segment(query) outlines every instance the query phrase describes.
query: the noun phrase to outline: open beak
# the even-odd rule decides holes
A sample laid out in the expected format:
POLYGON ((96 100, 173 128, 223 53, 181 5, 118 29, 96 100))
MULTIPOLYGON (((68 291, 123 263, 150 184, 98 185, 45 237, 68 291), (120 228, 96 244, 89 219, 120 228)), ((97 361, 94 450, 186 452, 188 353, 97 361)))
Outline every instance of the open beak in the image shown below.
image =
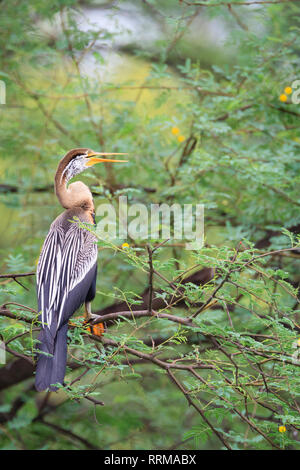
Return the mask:
POLYGON ((87 163, 86 164, 87 166, 91 166, 98 163, 103 162, 114 162, 118 163, 129 162, 126 160, 118 160, 106 158, 99 158, 95 156, 100 156, 124 155, 129 155, 126 153, 107 153, 91 152, 87 155, 89 159, 87 163))

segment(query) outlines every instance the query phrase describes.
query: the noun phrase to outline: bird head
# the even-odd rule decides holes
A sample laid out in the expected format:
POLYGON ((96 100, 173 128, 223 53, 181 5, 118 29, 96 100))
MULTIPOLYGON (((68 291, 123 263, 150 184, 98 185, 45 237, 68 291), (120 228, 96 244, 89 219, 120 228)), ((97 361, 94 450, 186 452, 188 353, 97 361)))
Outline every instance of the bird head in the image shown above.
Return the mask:
POLYGON ((115 155, 128 155, 125 153, 112 153, 96 152, 90 149, 84 148, 77 148, 69 151, 63 159, 60 164, 62 165, 63 169, 61 176, 66 178, 67 182, 72 178, 85 170, 90 167, 96 164, 101 162, 105 162, 122 163, 127 162, 127 160, 119 160, 103 157, 109 157, 115 155))

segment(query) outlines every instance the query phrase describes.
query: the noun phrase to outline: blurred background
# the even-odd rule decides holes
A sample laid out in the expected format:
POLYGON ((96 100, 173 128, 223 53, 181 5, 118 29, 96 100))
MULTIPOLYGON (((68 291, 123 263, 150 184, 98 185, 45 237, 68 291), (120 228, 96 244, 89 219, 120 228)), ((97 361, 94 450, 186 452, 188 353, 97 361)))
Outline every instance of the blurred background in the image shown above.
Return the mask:
MULTIPOLYGON (((201 203, 205 205, 205 242, 207 247, 216 247, 216 252, 200 259, 200 254, 186 251, 176 242, 159 250, 157 266, 168 280, 198 264, 202 269, 223 268, 231 250, 242 240, 259 249, 285 249, 291 242, 283 227, 296 234, 299 226, 299 106, 291 101, 291 94, 285 91, 299 75, 299 7, 297 3, 240 5, 210 1, 201 3, 172 0, 101 1, 59 0, 50 2, 1 1, 0 78, 6 85, 6 104, 0 105, 0 274, 34 272, 42 243, 53 220, 62 210, 53 192, 53 178, 59 161, 70 148, 88 147, 97 151, 129 153, 127 166, 100 165, 80 178, 92 188, 96 206, 105 201, 116 205, 119 195, 126 195, 130 202, 155 203, 201 203)), ((22 406, 0 430, 3 448, 85 448, 90 446, 68 434, 57 436, 55 428, 63 415, 63 425, 98 448, 111 449, 186 449, 223 448, 220 443, 158 367, 138 365, 134 368, 120 362, 107 369, 96 382, 106 406, 100 409, 88 401, 77 402, 83 393, 79 384, 70 400, 61 392, 50 399, 49 425, 34 420, 43 400, 32 393, 32 376, 18 380, 1 392, 0 413, 8 413, 18 397, 22 397, 22 406), (19 436, 23 429, 27 430, 26 438, 19 436)), ((117 250, 100 243, 97 294, 93 308, 99 311, 121 302, 133 305, 147 289, 147 271, 137 269, 139 252, 144 256, 145 243, 124 239, 134 254, 132 260, 119 243, 117 250)), ((269 442, 259 439, 241 423, 224 416, 222 406, 210 409, 211 397, 204 395, 207 409, 237 448, 270 448, 269 442)), ((197 331, 187 340, 176 324, 153 322, 136 333, 137 341, 146 339, 151 347, 151 337, 163 342, 177 335, 176 350, 182 355, 189 354, 199 347, 197 331)), ((36 310, 34 278, 28 277, 19 284, 8 279, 0 280, 0 305, 11 300, 36 310)), ((293 288, 300 282, 295 258, 283 258, 268 267, 287 271, 293 288)), ((235 327, 239 331, 259 331, 254 321, 239 307, 235 327)), ((1 318, 2 325, 9 338, 23 331, 25 325, 1 318)), ((188 302, 200 302, 205 292, 199 290, 199 282, 192 278, 188 302)), ((222 325, 228 324, 227 312, 217 306, 210 319, 222 325)), ((30 355, 30 344, 17 339, 11 345, 17 353, 30 355)), ((254 295, 240 301, 267 314, 267 307, 256 299, 254 295)), ((294 301, 280 287, 277 301, 292 310, 294 301)), ((261 423, 277 439, 279 419, 261 423)), ((164 282, 158 278, 156 288, 169 292, 164 282)), ((290 436, 292 449, 299 437, 290 436)), ((125 337, 131 327, 123 327, 125 337)), ((172 342, 167 352, 172 357, 172 342)))

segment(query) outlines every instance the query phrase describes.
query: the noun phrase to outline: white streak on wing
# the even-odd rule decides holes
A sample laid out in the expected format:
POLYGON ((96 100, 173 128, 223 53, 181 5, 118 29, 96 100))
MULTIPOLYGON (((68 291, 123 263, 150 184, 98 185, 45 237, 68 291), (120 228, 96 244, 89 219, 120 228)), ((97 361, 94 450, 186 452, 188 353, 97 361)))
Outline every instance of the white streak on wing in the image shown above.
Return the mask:
POLYGON ((59 286, 59 280, 61 273, 62 262, 61 257, 61 248, 59 244, 57 246, 57 250, 55 258, 55 263, 53 267, 53 278, 51 278, 51 284, 49 292, 49 304, 48 308, 49 316, 49 325, 50 323, 51 325, 54 308, 54 303, 57 297, 59 286))
POLYGON ((42 289, 41 291, 41 308, 42 316, 41 314, 42 323, 43 329, 44 327, 46 322, 45 322, 44 305, 44 293, 42 289))
POLYGON ((92 240, 88 240, 88 243, 84 244, 84 250, 80 249, 77 260, 77 264, 75 268, 75 271, 70 288, 72 290, 83 280, 86 275, 92 268, 95 264, 97 260, 97 255, 98 251, 97 246, 92 240))
POLYGON ((96 264, 98 251, 95 242, 95 237, 89 232, 80 228, 75 223, 70 225, 69 229, 65 232, 59 224, 59 221, 55 221, 52 225, 49 233, 45 241, 40 257, 37 270, 37 275, 38 295, 40 299, 42 322, 43 328, 46 322, 49 329, 56 316, 58 329, 63 318, 64 310, 69 294, 84 278, 87 274, 96 264), (48 288, 48 298, 46 294, 48 288))
POLYGON ((41 310, 42 326, 44 327, 46 322, 50 327, 52 319, 52 305, 57 294, 58 283, 57 281, 59 277, 61 268, 61 255, 60 255, 63 236, 63 230, 59 227, 55 227, 53 223, 43 246, 39 260, 37 271, 37 275, 38 295, 41 300, 41 310), (45 290, 47 285, 49 294, 48 298, 45 298, 46 291, 45 290))
POLYGON ((58 318, 57 325, 57 329, 60 324, 62 317, 63 311, 65 304, 67 298, 68 292, 66 291, 63 296, 63 297, 60 308, 58 318))
POLYGON ((56 255, 55 260, 55 264, 53 265, 52 272, 53 275, 50 278, 49 299, 49 307, 47 308, 51 309, 53 304, 56 297, 57 290, 59 277, 61 266, 61 251, 60 246, 58 246, 56 255))

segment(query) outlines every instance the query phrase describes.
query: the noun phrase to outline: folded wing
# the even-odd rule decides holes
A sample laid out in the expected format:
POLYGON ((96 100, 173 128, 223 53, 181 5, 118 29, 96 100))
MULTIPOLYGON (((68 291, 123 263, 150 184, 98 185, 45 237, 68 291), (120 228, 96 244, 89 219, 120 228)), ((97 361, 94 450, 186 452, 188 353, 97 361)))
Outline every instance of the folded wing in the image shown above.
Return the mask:
POLYGON ((37 283, 38 305, 43 328, 49 329, 50 336, 54 337, 58 329, 67 322, 71 316, 85 300, 88 292, 96 275, 97 261, 97 251, 96 238, 91 232, 68 220, 59 217, 52 225, 43 246, 40 257, 37 270, 37 283))

